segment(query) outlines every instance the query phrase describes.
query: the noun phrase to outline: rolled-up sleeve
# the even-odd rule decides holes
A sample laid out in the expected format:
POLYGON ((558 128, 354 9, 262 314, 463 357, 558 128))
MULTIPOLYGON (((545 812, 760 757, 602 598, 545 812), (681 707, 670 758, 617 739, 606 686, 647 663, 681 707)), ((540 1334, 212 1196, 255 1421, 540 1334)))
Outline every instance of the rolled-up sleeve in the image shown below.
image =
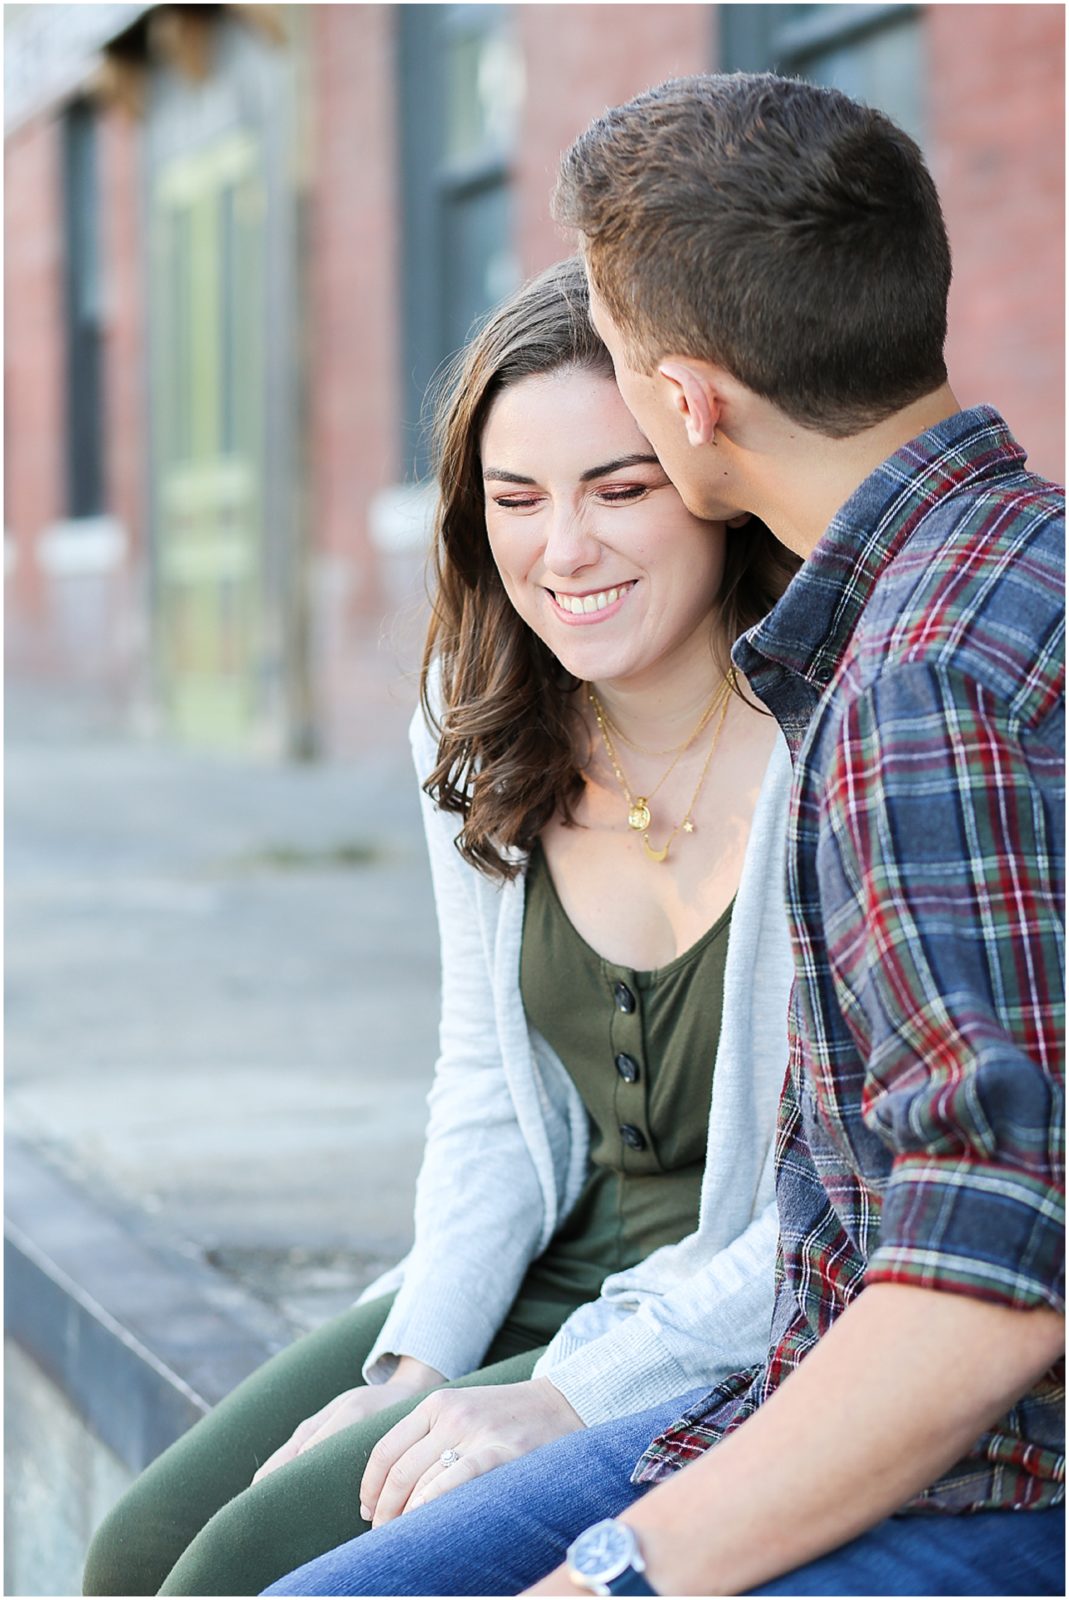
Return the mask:
POLYGON ((862 1060, 860 1146, 873 1137, 892 1160, 859 1150, 882 1206, 877 1247, 869 1259, 865 1282, 899 1282, 974 1296, 1013 1307, 1064 1306, 1064 1008, 1062 907, 1064 890, 1064 715, 1057 707, 1010 708, 981 683, 922 663, 891 669, 848 705, 822 803, 818 860, 828 952, 837 998, 862 1060))

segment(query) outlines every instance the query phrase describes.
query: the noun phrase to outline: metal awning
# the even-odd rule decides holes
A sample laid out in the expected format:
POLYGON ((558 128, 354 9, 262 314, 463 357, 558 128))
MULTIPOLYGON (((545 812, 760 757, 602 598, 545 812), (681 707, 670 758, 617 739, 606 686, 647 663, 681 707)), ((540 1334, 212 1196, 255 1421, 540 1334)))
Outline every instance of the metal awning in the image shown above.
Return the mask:
POLYGON ((131 28, 153 7, 149 4, 10 4, 4 6, 4 129, 6 135, 30 117, 73 94, 86 84, 98 68, 104 47, 131 28))
POLYGON ((99 73, 105 51, 133 33, 149 12, 171 9, 203 19, 229 10, 279 44, 286 38, 282 6, 253 4, 193 6, 121 3, 106 4, 33 3, 4 5, 4 130, 6 136, 31 117, 55 107, 92 84, 99 73))

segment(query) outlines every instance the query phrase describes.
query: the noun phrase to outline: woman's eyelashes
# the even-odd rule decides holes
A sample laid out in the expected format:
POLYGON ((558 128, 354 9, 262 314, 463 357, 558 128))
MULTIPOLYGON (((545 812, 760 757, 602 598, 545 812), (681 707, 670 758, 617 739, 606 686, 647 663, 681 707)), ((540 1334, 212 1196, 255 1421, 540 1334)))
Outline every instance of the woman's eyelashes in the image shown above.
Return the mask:
POLYGON ((598 498, 609 504, 621 503, 638 499, 650 492, 650 485, 632 485, 624 487, 609 487, 598 491, 598 498))
MULTIPOLYGON (((631 503, 638 500, 651 491, 652 486, 640 484, 621 486, 605 486, 594 491, 594 497, 603 504, 609 505, 631 503)), ((535 494, 528 493, 493 496, 493 504, 506 510, 528 510, 537 508, 543 501, 544 497, 535 494)))

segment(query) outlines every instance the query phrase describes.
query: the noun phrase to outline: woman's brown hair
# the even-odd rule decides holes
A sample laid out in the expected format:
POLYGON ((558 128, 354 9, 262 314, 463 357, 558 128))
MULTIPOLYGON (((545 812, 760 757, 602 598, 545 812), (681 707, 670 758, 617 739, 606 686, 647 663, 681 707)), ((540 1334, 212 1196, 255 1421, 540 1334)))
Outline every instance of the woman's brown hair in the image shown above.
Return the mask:
MULTIPOLYGON (((580 685, 515 611, 500 580, 487 539, 480 445, 490 408, 500 392, 525 378, 569 367, 613 378, 612 360, 589 321, 587 281, 579 258, 571 258, 531 280, 491 315, 447 373, 436 410, 434 440, 439 492, 431 567, 435 588, 421 671, 420 696, 425 715, 439 736, 438 761, 423 788, 439 807, 464 819, 456 843, 464 859, 491 877, 510 880, 522 869, 522 856, 556 812, 569 824, 584 780, 575 755, 573 697, 580 685)), ((738 635, 766 615, 799 564, 762 524, 751 520, 742 534, 728 541, 723 584, 718 600, 724 654, 738 635)))

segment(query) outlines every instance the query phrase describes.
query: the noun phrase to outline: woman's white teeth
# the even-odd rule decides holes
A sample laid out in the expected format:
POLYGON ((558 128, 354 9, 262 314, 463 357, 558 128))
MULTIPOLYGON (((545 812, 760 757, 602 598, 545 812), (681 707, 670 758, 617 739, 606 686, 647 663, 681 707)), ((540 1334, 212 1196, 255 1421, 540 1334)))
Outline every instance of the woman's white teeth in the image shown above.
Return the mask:
POLYGON ((612 588, 580 597, 557 593, 556 599, 561 608, 573 614, 588 614, 605 609, 616 601, 628 586, 612 588))

